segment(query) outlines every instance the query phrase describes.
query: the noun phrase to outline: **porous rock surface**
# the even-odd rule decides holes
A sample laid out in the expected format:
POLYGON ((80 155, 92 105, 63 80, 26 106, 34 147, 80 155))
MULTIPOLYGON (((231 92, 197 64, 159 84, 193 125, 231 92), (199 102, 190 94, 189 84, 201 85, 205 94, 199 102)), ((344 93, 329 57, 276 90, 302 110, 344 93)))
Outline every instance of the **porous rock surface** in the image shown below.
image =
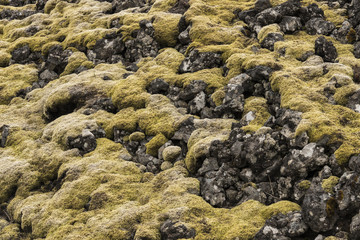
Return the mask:
POLYGON ((0 239, 122 239, 127 240, 204 239, 360 239, 360 234, 360 61, 360 1, 356 0, 249 0, 0 0, 0 239))

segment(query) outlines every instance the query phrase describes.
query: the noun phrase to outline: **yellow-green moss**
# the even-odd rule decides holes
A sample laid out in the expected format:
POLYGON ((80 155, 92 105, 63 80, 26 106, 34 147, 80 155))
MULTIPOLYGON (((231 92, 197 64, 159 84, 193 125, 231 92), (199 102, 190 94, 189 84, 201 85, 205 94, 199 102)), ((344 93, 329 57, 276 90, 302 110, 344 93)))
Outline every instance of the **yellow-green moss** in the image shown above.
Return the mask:
POLYGON ((146 153, 151 155, 155 157, 159 156, 158 155, 158 149, 168 141, 168 140, 163 134, 159 134, 154 137, 145 145, 146 147, 146 153))
POLYGON ((339 179, 339 178, 335 176, 331 176, 328 178, 323 180, 322 183, 322 187, 326 192, 333 193, 333 187, 338 183, 339 179))
POLYGON ((179 34, 179 22, 182 15, 178 14, 175 14, 166 13, 162 14, 157 14, 155 15, 153 24, 155 31, 155 38, 161 45, 171 47, 175 46, 177 42, 177 38, 179 34))
POLYGON ((244 116, 252 110, 255 114, 255 119, 250 122, 249 125, 243 127, 241 128, 245 131, 254 132, 261 128, 264 124, 269 118, 271 116, 269 112, 268 113, 268 108, 266 102, 268 101, 264 98, 258 97, 250 97, 245 100, 243 116, 244 116))
POLYGON ((94 65, 92 62, 88 61, 88 59, 86 55, 82 52, 74 52, 69 58, 68 63, 63 71, 60 76, 62 76, 67 75, 72 73, 78 68, 81 66, 87 67, 88 69, 93 67, 94 65))
POLYGON ((270 33, 281 33, 280 28, 281 27, 277 24, 272 24, 265 26, 261 28, 260 33, 259 31, 258 36, 259 42, 262 42, 266 36, 270 33))
POLYGON ((10 53, 4 51, 0 51, 0 67, 4 67, 8 66, 11 58, 11 54, 8 54, 10 53))
POLYGON ((114 133, 114 128, 121 130, 125 130, 126 131, 131 132, 135 131, 137 124, 137 118, 135 114, 135 112, 133 108, 126 108, 121 110, 115 115, 107 122, 100 123, 103 127, 105 129, 106 135, 108 138, 112 138, 114 133))
POLYGON ((224 90, 221 89, 216 91, 211 95, 211 97, 216 106, 218 106, 222 105, 223 101, 224 97, 225 99, 225 94, 224 90))
POLYGON ((311 184, 312 183, 308 180, 304 180, 300 182, 297 184, 297 188, 298 187, 302 190, 306 190, 310 188, 311 184))
POLYGON ((145 134, 142 132, 136 132, 132 133, 129 137, 129 140, 132 141, 140 141, 144 139, 145 138, 145 134))
POLYGON ((337 104, 346 105, 348 101, 348 97, 352 94, 357 90, 360 88, 355 84, 349 84, 351 85, 344 86, 336 89, 336 91, 334 95, 334 98, 337 104))
POLYGON ((1 69, 0 76, 0 104, 8 104, 12 98, 14 98, 19 91, 28 87, 31 87, 33 83, 38 80, 37 74, 37 70, 35 65, 21 65, 15 64, 8 67, 1 69))

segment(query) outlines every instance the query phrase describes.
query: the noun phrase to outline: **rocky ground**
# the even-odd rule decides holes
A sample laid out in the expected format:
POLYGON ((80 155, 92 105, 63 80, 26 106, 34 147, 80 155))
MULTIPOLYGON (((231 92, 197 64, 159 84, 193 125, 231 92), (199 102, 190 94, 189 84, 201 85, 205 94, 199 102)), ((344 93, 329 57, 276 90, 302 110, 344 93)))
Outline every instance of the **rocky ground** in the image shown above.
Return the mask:
POLYGON ((308 0, 4 0, 0 1, 0 239, 130 239, 141 240, 170 239, 254 239, 261 240, 312 239, 321 240, 360 239, 360 56, 360 0, 320 1, 308 0))

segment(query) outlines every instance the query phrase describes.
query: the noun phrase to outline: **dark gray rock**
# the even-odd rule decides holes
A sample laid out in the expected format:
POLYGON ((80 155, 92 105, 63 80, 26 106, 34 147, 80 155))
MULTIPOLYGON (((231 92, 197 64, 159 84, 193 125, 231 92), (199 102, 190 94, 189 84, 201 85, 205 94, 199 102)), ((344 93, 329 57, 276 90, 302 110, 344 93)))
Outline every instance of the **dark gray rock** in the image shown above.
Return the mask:
POLYGON ((330 35, 333 30, 335 29, 335 25, 332 23, 321 18, 312 18, 305 24, 306 32, 311 35, 317 35, 315 34, 322 35, 330 35))
POLYGON ((92 151, 95 150, 96 146, 97 146, 96 139, 97 138, 105 137, 105 131, 100 128, 91 132, 89 129, 83 129, 82 134, 76 137, 68 137, 67 142, 67 146, 70 148, 77 148, 79 149, 81 154, 84 154, 92 151))
POLYGON ((49 50, 46 56, 46 60, 40 70, 41 73, 47 70, 52 71, 59 75, 63 72, 65 68, 68 63, 68 58, 72 55, 72 51, 68 50, 63 50, 63 47, 60 45, 53 45, 49 50))
POLYGON ((7 137, 9 136, 10 132, 10 126, 6 125, 2 125, 4 126, 1 126, 0 130, 1 132, 1 136, 0 147, 4 148, 6 145, 7 137))
POLYGON ((190 52, 188 56, 184 59, 179 68, 179 73, 195 72, 200 70, 205 69, 220 67, 224 64, 221 58, 221 54, 219 53, 207 52, 199 52, 199 51, 195 49, 190 52))
POLYGON ((184 14, 190 6, 189 4, 189 0, 177 0, 176 4, 171 8, 169 10, 170 13, 184 14))
POLYGON ((188 107, 188 111, 189 113, 194 115, 199 114, 200 111, 205 107, 206 103, 206 96, 204 92, 202 90, 201 92, 197 94, 195 98, 189 102, 188 107))
POLYGON ((271 51, 275 50, 274 49, 274 46, 275 42, 282 41, 284 41, 284 38, 282 34, 280 33, 269 33, 260 43, 261 47, 269 49, 271 51))
POLYGON ((183 239, 187 239, 195 237, 196 233, 195 229, 186 227, 186 225, 180 222, 174 222, 170 220, 166 220, 161 226, 160 228, 161 236, 162 239, 172 240, 183 239))
POLYGON ((268 240, 287 239, 291 239, 295 237, 298 237, 302 235, 307 231, 308 227, 304 222, 302 217, 301 212, 295 211, 297 212, 292 212, 285 215, 281 214, 276 215, 267 220, 265 224, 254 237, 255 240, 268 240))
POLYGON ((4 19, 13 20, 15 19, 20 20, 37 13, 36 11, 26 10, 19 10, 3 9, 0 13, 0 19, 4 19))
POLYGON ((348 43, 348 39, 347 37, 352 26, 351 25, 348 21, 344 21, 339 29, 335 29, 333 32, 333 34, 336 40, 340 41, 342 43, 348 43))
POLYGON ((326 38, 322 36, 321 36, 315 40, 315 54, 321 56, 325 62, 334 62, 338 55, 335 47, 331 41, 326 40, 326 38))
POLYGON ((281 31, 283 31, 285 33, 292 33, 301 29, 302 27, 301 20, 299 17, 285 16, 280 23, 281 31))
POLYGON ((352 156, 349 161, 349 168, 353 171, 354 171, 359 174, 360 174, 360 155, 354 155, 356 156, 352 156))
POLYGON ((357 41, 354 45, 354 55, 356 58, 360 58, 360 40, 358 43, 357 41))
POLYGON ((149 84, 148 91, 152 94, 162 94, 166 95, 168 93, 169 85, 169 84, 162 79, 158 78, 154 80, 149 84))
POLYGON ((142 7, 146 6, 147 1, 145 0, 113 0, 112 3, 112 8, 113 8, 112 12, 115 13, 116 13, 129 8, 142 7))
POLYGON ((58 78, 58 74, 55 72, 48 69, 45 69, 41 74, 40 72, 39 78, 40 80, 44 80, 45 82, 49 82, 57 78, 58 78))
POLYGON ((206 88, 208 84, 201 80, 194 80, 192 81, 191 81, 189 85, 188 85, 180 92, 179 97, 180 99, 185 101, 189 101, 195 98, 198 94, 199 93, 205 91, 206 88))
POLYGON ((124 58, 120 55, 124 53, 125 47, 125 45, 121 39, 121 33, 119 37, 115 34, 111 34, 107 36, 106 35, 104 39, 97 40, 95 46, 94 45, 93 50, 95 57, 95 59, 89 59, 93 61, 97 64, 102 62, 115 63, 116 63, 122 60, 124 58))
POLYGON ((350 239, 360 239, 360 215, 359 213, 353 217, 352 216, 352 220, 350 226, 350 239))
POLYGON ((299 15, 301 19, 303 24, 304 24, 310 20, 310 19, 317 18, 323 19, 324 17, 324 13, 322 9, 318 7, 318 5, 314 3, 306 7, 300 9, 300 11, 299 15))
POLYGON ((189 32, 190 32, 191 26, 189 25, 184 31, 180 32, 180 33, 178 37, 179 42, 183 45, 187 45, 187 44, 191 43, 191 40, 189 32))
POLYGON ((258 0, 255 2, 255 6, 254 9, 259 12, 263 11, 264 10, 272 7, 272 6, 269 0, 258 0))
POLYGON ((264 26, 275 23, 279 23, 281 21, 282 17, 281 13, 277 10, 273 8, 270 8, 263 11, 256 15, 256 23, 260 25, 260 26, 264 26))
POLYGON ((304 198, 302 205, 302 215, 305 222, 314 232, 325 232, 331 230, 338 219, 338 213, 339 211, 337 202, 335 198, 331 196, 331 194, 324 191, 319 183, 313 183, 310 188, 307 192, 304 198))
POLYGON ((126 48, 124 56, 126 62, 130 62, 131 63, 139 61, 142 57, 155 57, 158 53, 159 48, 160 50, 160 45, 155 41, 154 36, 155 31, 153 26, 151 22, 146 20, 141 20, 139 24, 141 29, 136 33, 136 38, 132 40, 125 41, 125 46, 126 48))

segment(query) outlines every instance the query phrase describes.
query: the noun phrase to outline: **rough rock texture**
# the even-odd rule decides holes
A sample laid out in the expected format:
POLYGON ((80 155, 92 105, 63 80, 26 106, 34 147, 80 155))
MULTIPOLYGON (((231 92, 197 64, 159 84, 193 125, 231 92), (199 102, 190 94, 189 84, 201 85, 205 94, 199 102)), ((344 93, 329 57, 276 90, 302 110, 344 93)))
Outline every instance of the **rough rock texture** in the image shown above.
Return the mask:
POLYGON ((267 0, 240 1, 236 0, 15 0, 0 0, 0 239, 133 239, 137 240, 184 239, 323 239, 360 239, 360 137, 360 8, 359 1, 267 0))

